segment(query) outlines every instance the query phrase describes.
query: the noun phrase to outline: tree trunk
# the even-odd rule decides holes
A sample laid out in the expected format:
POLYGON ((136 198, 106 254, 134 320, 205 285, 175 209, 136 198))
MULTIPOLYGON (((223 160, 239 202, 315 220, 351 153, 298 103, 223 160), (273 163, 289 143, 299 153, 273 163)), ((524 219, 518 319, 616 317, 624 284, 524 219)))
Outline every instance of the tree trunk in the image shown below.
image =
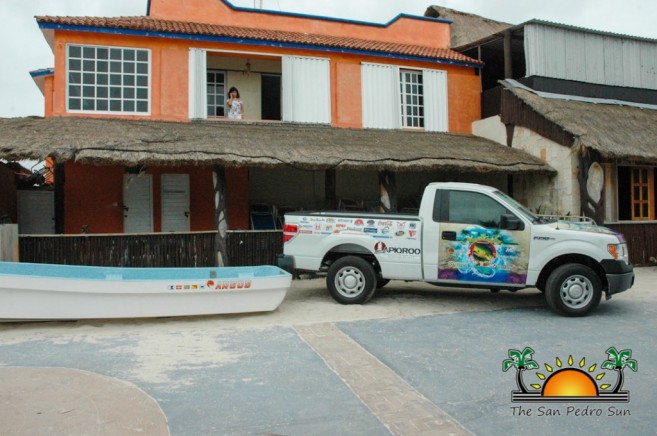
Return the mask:
POLYGON ((395 173, 385 170, 379 172, 380 200, 380 209, 384 212, 398 212, 396 178, 395 173))
POLYGON ((524 373, 524 368, 518 368, 517 371, 516 376, 516 380, 518 388, 522 393, 527 393, 527 390, 524 384, 524 382, 522 376, 523 371, 524 373))
POLYGON ((215 217, 214 222, 217 233, 215 246, 215 250, 217 254, 217 265, 220 267, 229 265, 226 240, 228 226, 227 215, 227 190, 225 172, 224 166, 215 165, 213 169, 213 180, 215 195, 215 217))
POLYGON ((616 370, 618 374, 618 378, 617 379, 616 384, 613 389, 612 393, 618 393, 622 387, 624 382, 624 377, 623 368, 617 368, 616 370))

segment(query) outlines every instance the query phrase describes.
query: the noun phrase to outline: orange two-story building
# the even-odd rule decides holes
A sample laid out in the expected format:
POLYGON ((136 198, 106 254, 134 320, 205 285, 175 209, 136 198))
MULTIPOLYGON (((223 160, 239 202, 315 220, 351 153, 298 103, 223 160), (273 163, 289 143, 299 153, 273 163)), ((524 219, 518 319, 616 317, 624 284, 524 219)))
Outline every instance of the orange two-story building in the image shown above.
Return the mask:
POLYGON ((30 134, 22 135, 9 157, 51 158, 55 173, 55 220, 58 233, 135 233, 215 230, 227 213, 228 226, 234 229, 267 228, 277 225, 258 219, 258 212, 275 216, 279 210, 333 207, 412 209, 424 183, 437 180, 483 181, 505 187, 507 175, 553 171, 545 163, 526 154, 471 135, 471 123, 480 118, 480 62, 450 50, 450 21, 402 14, 383 24, 236 7, 227 0, 150 0, 146 16, 108 18, 39 16, 36 21, 54 52, 54 68, 32 73, 45 97, 45 120, 22 120, 31 125, 30 134), (238 89, 244 110, 240 120, 227 119, 228 89, 238 89))

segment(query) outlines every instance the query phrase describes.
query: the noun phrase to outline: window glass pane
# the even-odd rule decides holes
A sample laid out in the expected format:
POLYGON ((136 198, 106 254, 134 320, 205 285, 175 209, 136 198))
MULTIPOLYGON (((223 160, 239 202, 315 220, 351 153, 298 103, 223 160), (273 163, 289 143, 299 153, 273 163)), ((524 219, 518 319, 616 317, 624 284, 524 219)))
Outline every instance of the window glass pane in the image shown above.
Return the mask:
POLYGON ((95 87, 91 86, 84 86, 83 89, 83 97, 94 97, 95 95, 95 87))
POLYGON ((89 85, 90 84, 94 84, 95 82, 95 75, 92 73, 84 73, 83 76, 83 84, 89 85))
POLYGON ((83 71, 88 72, 94 72, 96 68, 95 65, 95 61, 91 60, 83 60, 83 71))
POLYGON ((113 48, 111 49, 110 50, 110 59, 115 60, 119 60, 122 58, 121 55, 121 49, 113 48))
POLYGON ((126 86, 134 86, 135 84, 135 76, 133 75, 124 75, 123 78, 123 85, 126 86))
POLYGON ((69 59, 69 70, 72 71, 80 71, 81 69, 81 61, 77 59, 69 59))
POLYGON ((108 88, 106 87, 98 87, 97 90, 97 97, 102 98, 107 98, 108 96, 108 88))
POLYGON ((119 100, 110 100, 110 111, 120 112, 121 110, 121 101, 119 100))
POLYGON ((121 96, 121 88, 119 87, 110 87, 110 97, 113 98, 120 98, 121 96))
POLYGON ((507 212, 505 207, 493 199, 482 194, 469 192, 449 191, 449 222, 479 225, 485 227, 494 228, 499 226, 499 220, 501 215, 507 212))
POLYGON ((100 72, 107 72, 108 70, 108 62, 106 61, 98 61, 96 65, 97 71, 100 72))
POLYGON ((136 91, 136 95, 138 99, 148 100, 148 91, 147 89, 139 88, 136 91))
POLYGON ((99 59, 103 60, 108 59, 109 54, 109 50, 106 48, 97 48, 96 52, 96 56, 98 60, 99 59))
POLYGON ((82 106, 83 110, 94 110, 95 108, 95 100, 93 99, 83 99, 83 104, 82 106))
POLYGON ((634 191, 633 196, 633 197, 635 200, 639 200, 640 198, 640 188, 639 186, 635 186, 633 190, 634 191))
POLYGON ((98 74, 96 78, 97 82, 97 84, 102 85, 107 85, 108 83, 108 75, 106 74, 98 74))
POLYGON ((134 88, 124 88, 123 91, 123 98, 126 99, 134 99, 135 95, 134 88))
POLYGON ((120 73, 122 70, 121 66, 121 62, 113 61, 114 62, 110 62, 110 72, 115 73, 120 73))
POLYGON ((69 74, 69 84, 77 84, 81 83, 81 73, 71 72, 69 74))
POLYGON ((636 218, 640 218, 641 216, 640 212, 641 212, 639 204, 635 204, 634 207, 634 217, 636 218))
POLYGON ((136 54, 137 54, 137 61, 144 62, 148 62, 148 51, 144 50, 138 50, 136 54))
POLYGON ((129 74, 130 74, 134 73, 135 69, 135 67, 133 63, 124 63, 123 66, 123 72, 129 74))
POLYGON ((649 211, 648 204, 646 203, 644 203, 642 209, 642 217, 645 218, 649 217, 649 211))
POLYGON ((135 108, 135 105, 133 101, 124 101, 123 106, 123 110, 127 112, 134 112, 135 108))
POLYGON ((127 49, 123 51, 123 59, 127 61, 134 61, 135 59, 135 51, 133 50, 127 50, 127 49))
POLYGON ((137 104, 137 112, 148 112, 148 102, 144 101, 138 101, 137 104))
POLYGON ((69 86, 69 97, 80 97, 81 95, 81 86, 69 86))
POLYGON ((79 58, 81 55, 81 47, 79 46, 69 46, 68 49, 69 57, 74 57, 79 58))
POLYGON ((136 70, 138 74, 148 74, 148 64, 146 63, 138 63, 137 66, 137 70, 136 70))
POLYGON ((81 101, 78 99, 69 99, 69 109, 72 110, 80 110, 81 108, 81 101))
POLYGON ((148 77, 146 76, 137 76, 136 81, 137 79, 137 86, 139 86, 144 87, 148 85, 148 77))
POLYGON ((95 47, 83 47, 83 56, 81 57, 85 58, 90 59, 88 58, 94 59, 95 57, 95 47))
POLYGON ((112 74, 111 76, 110 74, 110 84, 113 85, 121 85, 122 81, 121 79, 121 75, 116 74, 112 74))
POLYGON ((642 200, 647 200, 649 198, 648 187, 649 186, 643 186, 642 189, 642 200))
POLYGON ((108 101, 106 100, 97 100, 96 103, 96 109, 99 111, 107 111, 108 109, 108 101))

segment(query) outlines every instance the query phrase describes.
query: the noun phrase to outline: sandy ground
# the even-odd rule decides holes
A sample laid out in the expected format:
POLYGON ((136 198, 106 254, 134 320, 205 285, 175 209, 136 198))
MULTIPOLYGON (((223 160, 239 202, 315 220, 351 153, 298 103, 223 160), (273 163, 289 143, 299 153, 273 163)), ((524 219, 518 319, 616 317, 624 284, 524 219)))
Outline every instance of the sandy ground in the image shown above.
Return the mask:
MULTIPOLYGON (((265 328, 281 325, 285 326, 329 322, 413 317, 437 314, 499 310, 518 307, 537 307, 548 311, 543 295, 536 289, 526 289, 515 293, 503 292, 495 294, 487 290, 442 288, 419 282, 393 281, 377 292, 372 300, 364 305, 342 305, 335 302, 329 295, 324 279, 295 280, 284 301, 276 311, 262 313, 181 318, 169 318, 126 320, 95 320, 91 321, 12 323, 0 324, 0 343, 7 344, 33 339, 56 338, 63 340, 90 340, 94 338, 101 340, 104 335, 111 336, 124 333, 151 335, 175 333, 185 342, 184 335, 196 336, 204 330, 265 328)), ((602 305, 625 299, 640 299, 657 302, 657 267, 636 268, 636 279, 634 287, 628 291, 614 296, 611 301, 601 301, 602 305)))

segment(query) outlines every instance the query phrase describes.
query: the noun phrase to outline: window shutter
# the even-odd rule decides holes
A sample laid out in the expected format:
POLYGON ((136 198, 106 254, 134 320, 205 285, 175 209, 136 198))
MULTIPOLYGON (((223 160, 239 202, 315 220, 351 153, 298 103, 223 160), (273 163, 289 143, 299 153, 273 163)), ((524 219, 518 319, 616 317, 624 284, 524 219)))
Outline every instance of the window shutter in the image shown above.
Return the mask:
POLYGON ((206 50, 191 48, 189 54, 189 119, 207 119, 207 61, 206 50))
POLYGON ((435 70, 423 70, 425 117, 425 131, 446 132, 449 130, 448 115, 448 105, 447 76, 446 72, 435 70))
POLYGON ((363 63, 361 69, 363 121, 363 128, 395 129, 401 128, 401 106, 399 84, 399 71, 398 67, 387 65, 363 63))
POLYGON ((162 232, 188 232, 190 229, 190 222, 189 218, 190 210, 190 187, 188 174, 162 174, 161 179, 161 196, 162 232))
POLYGON ((124 233, 148 233, 153 231, 152 196, 152 175, 148 174, 124 174, 123 183, 124 230, 124 233))
POLYGON ((307 123, 331 123, 330 70, 330 65, 327 59, 292 56, 282 56, 282 97, 283 121, 307 123))

